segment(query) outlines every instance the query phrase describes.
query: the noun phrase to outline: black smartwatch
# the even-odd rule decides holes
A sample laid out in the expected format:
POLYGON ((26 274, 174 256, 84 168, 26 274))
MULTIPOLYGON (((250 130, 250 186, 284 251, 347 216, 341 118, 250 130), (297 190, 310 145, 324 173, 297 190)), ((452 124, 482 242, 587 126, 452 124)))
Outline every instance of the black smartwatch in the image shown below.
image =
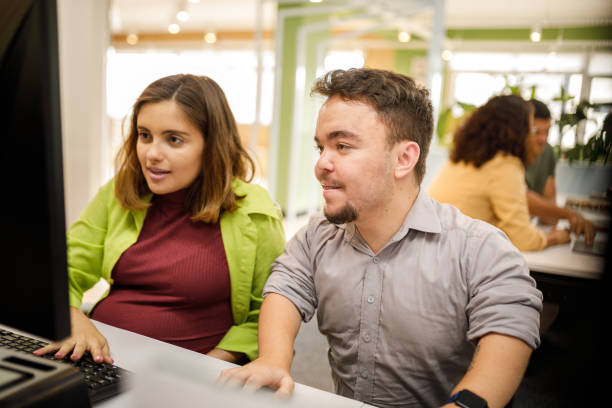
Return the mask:
POLYGON ((465 408, 489 408, 486 400, 472 392, 466 389, 465 389, 458 392, 451 397, 447 403, 454 402, 457 406, 465 408))

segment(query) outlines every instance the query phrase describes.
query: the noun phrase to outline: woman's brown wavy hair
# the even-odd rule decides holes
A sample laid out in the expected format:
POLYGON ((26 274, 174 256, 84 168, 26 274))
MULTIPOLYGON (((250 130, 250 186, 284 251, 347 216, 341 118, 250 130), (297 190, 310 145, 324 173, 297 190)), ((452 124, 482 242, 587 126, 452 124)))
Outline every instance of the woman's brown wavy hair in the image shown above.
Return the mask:
POLYGON ((479 107, 465 121, 454 134, 453 145, 450 155, 450 160, 456 163, 462 161, 473 165, 477 168, 490 160, 500 151, 518 157, 525 165, 529 159, 526 144, 526 139, 530 131, 530 118, 533 108, 529 103, 519 96, 515 95, 505 95, 490 98, 485 105, 479 107))
POLYGON ((202 172, 189 188, 185 205, 191 210, 192 220, 213 223, 217 222, 223 210, 232 211, 236 209, 238 199, 243 198, 234 194, 231 188, 231 183, 235 177, 250 182, 253 176, 255 167, 253 161, 241 144, 235 120, 228 104, 224 93, 217 83, 208 77, 185 74, 178 74, 156 80, 145 89, 133 105, 128 134, 116 157, 117 173, 115 183, 115 194, 120 203, 127 209, 143 210, 151 205, 142 198, 151 193, 141 169, 136 150, 137 140, 137 121, 140 110, 145 104, 173 100, 205 137, 202 161, 202 172))

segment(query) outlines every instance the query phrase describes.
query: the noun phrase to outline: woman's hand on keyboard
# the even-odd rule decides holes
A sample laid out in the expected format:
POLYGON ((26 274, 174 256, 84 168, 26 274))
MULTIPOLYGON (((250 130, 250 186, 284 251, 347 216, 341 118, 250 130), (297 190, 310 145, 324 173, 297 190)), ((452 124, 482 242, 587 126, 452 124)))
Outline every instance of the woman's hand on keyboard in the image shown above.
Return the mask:
POLYGON ((94 361, 100 363, 104 362, 109 364, 113 364, 113 360, 110 355, 110 350, 106 338, 99 332, 95 326, 85 314, 75 307, 70 307, 71 323, 71 336, 63 340, 53 343, 33 352, 37 355, 42 355, 55 352, 54 358, 61 359, 69 355, 71 360, 75 361, 80 359, 86 351, 89 351, 94 361))

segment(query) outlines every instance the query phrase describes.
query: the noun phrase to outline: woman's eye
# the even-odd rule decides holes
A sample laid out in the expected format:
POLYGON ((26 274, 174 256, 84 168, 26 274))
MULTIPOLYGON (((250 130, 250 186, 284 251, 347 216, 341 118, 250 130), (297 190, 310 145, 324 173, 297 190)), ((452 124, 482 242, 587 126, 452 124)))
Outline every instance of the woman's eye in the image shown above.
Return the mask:
POLYGON ((183 142, 183 141, 180 137, 174 136, 170 136, 170 142, 173 144, 179 144, 183 142))
POLYGON ((148 133, 144 132, 139 132, 138 134, 138 138, 142 139, 146 139, 145 140, 150 138, 150 135, 148 133))

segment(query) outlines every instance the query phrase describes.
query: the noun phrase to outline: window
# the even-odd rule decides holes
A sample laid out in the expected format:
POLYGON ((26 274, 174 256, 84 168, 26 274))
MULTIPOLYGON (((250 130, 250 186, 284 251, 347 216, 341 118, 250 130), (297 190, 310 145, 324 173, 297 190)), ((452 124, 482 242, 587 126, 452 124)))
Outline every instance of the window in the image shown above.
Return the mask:
MULTIPOLYGON (((112 50, 108 52, 107 75, 107 111, 112 118, 120 119, 129 113, 131 106, 145 87, 158 78, 179 73, 189 73, 209 76, 219 84, 224 91, 238 123, 248 124, 255 121, 256 76, 257 60, 254 51, 187 51, 178 53, 164 52, 117 52, 112 50)), ((272 109, 274 56, 272 52, 265 52, 263 60, 261 123, 266 124, 271 123, 272 109)))
MULTIPOLYGON (((450 74, 448 83, 451 106, 456 102, 468 103, 478 106, 483 104, 493 95, 518 90, 524 98, 529 99, 533 91, 535 97, 548 105, 554 120, 558 119, 562 112, 572 112, 580 100, 581 96, 587 94, 582 90, 584 70, 588 72, 591 85, 589 99, 591 103, 612 103, 612 54, 595 53, 590 56, 577 53, 497 53, 475 52, 455 52, 449 64, 450 74), (560 101, 562 87, 566 95, 574 97, 564 102, 560 101)), ((589 137, 601 126, 604 114, 595 110, 590 110, 588 116, 592 119, 585 124, 584 136, 589 137)), ((562 141, 562 148, 571 148, 574 144, 574 129, 565 132, 562 141)), ((558 126, 553 123, 549 136, 549 142, 554 145, 559 143, 560 138, 558 126)))

